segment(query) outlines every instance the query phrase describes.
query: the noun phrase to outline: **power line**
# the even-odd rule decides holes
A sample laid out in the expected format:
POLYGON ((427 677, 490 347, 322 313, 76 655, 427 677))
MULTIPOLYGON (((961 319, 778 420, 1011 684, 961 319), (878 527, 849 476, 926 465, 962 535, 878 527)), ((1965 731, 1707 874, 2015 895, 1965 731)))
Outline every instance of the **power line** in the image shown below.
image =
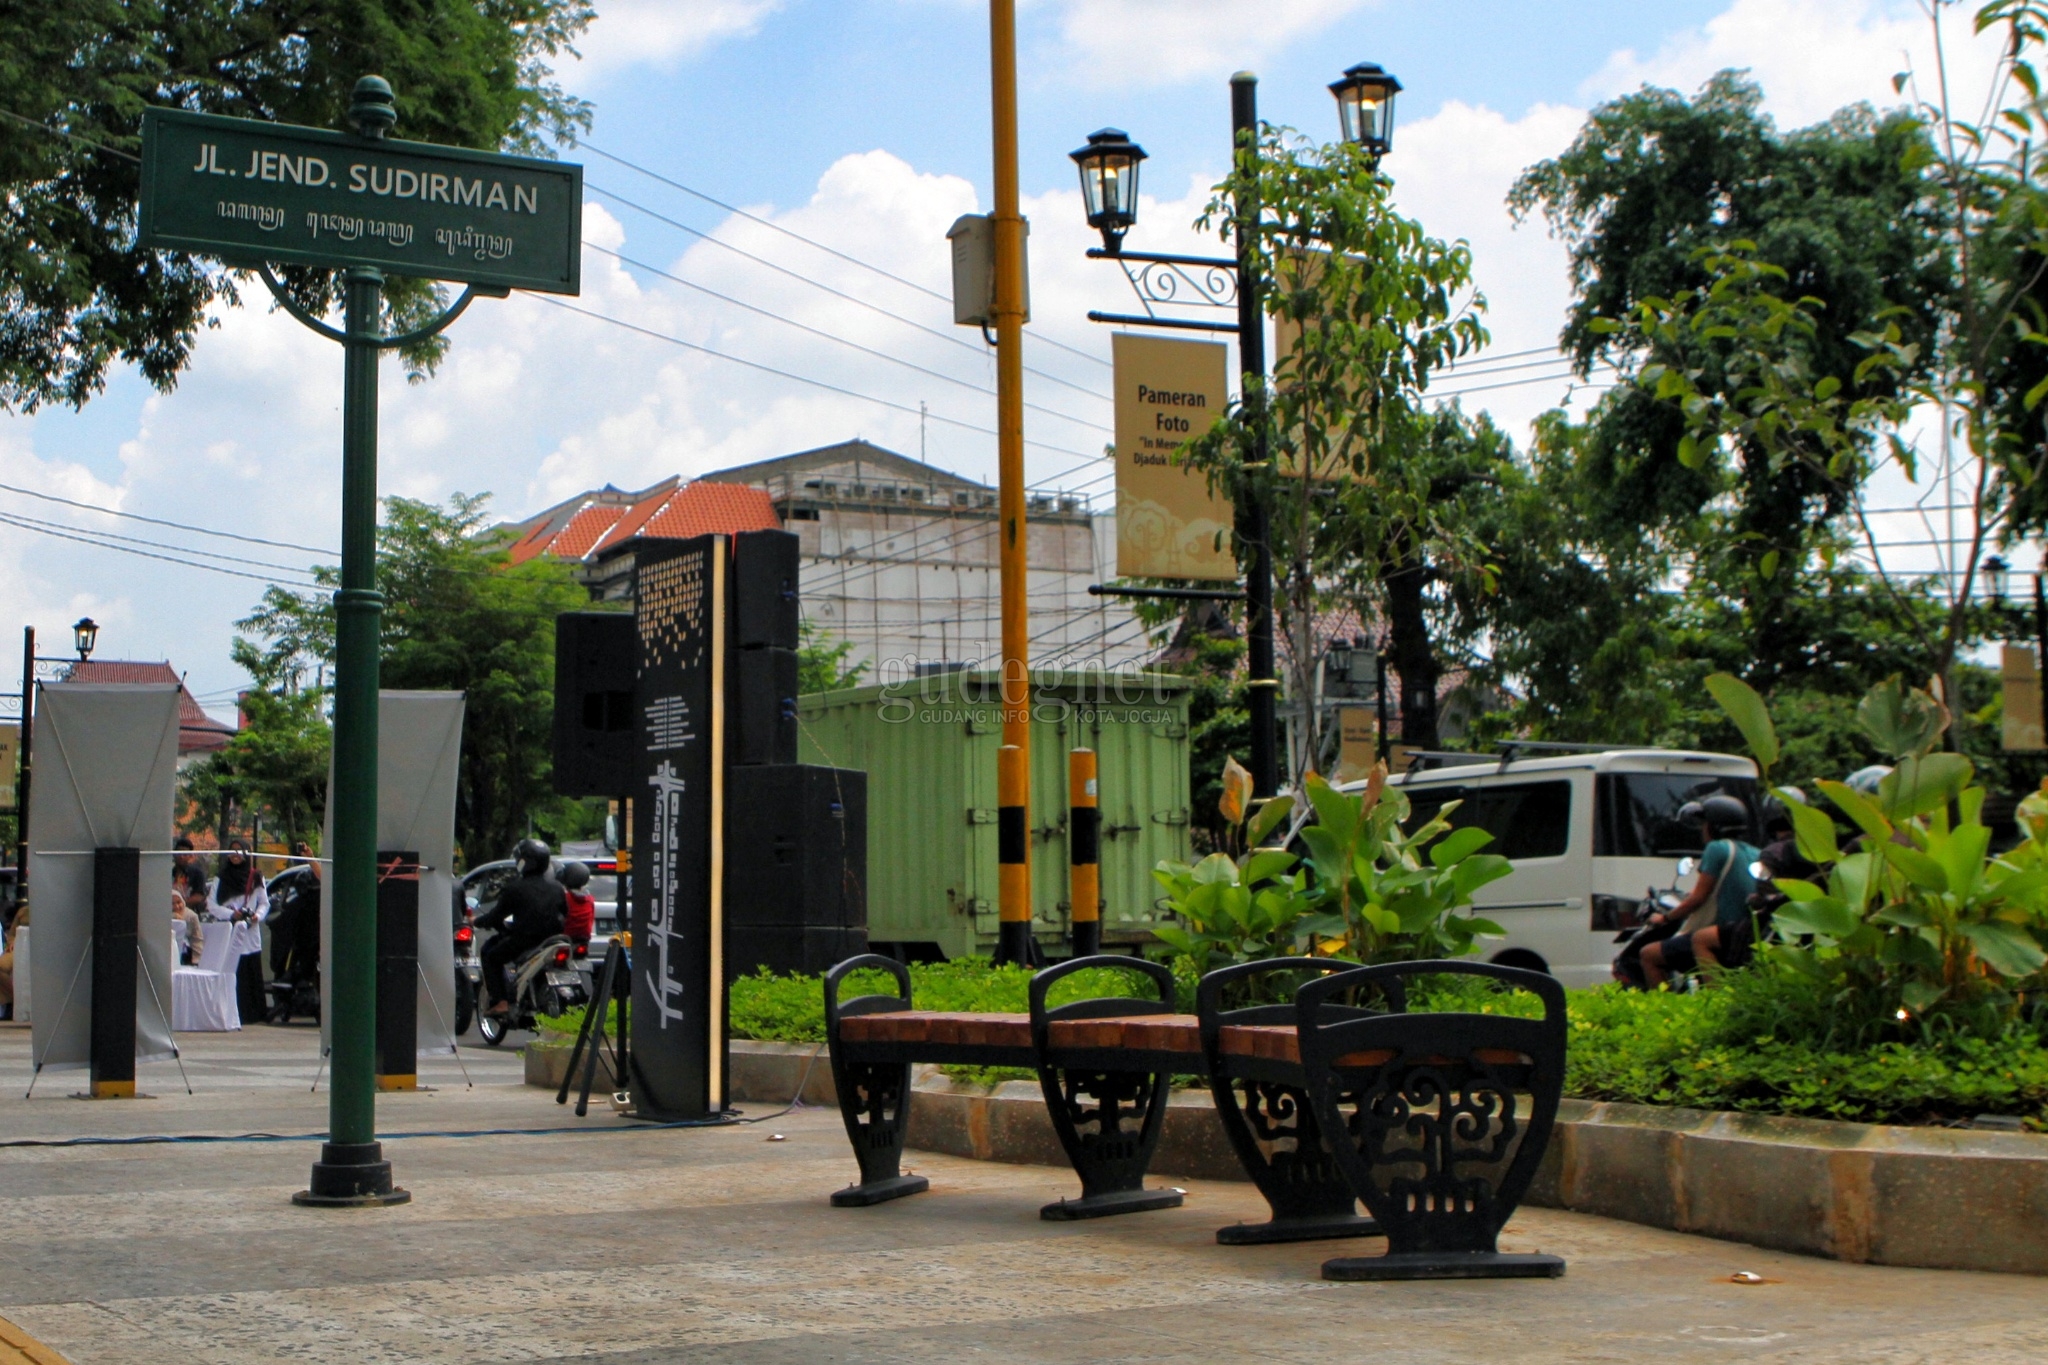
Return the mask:
MULTIPOLYGON (((856 342, 714 290, 586 240, 584 246, 621 262, 727 303, 893 364, 899 365, 936 379, 984 394, 993 394, 994 390, 972 381, 960 379, 856 342)), ((1049 416, 1101 431, 1109 431, 1108 427, 1038 404, 1026 402, 1025 407, 1049 416)))
MULTIPOLYGON (((948 295, 869 262, 853 256, 654 171, 585 142, 579 142, 580 146, 618 164, 742 218, 772 230, 844 261, 875 273, 948 305, 953 301, 948 295)), ((1111 364, 1099 356, 1034 333, 1035 340, 1103 366, 1111 364)))
POLYGON ((145 540, 97 530, 41 520, 20 514, 8 513, 8 517, 17 524, 56 530, 73 531, 99 538, 246 566, 276 569, 306 576, 310 571, 302 566, 254 560, 243 556, 228 555, 179 545, 167 545, 157 541, 145 540))
MULTIPOLYGON (((882 406, 914 416, 924 416, 947 425, 989 436, 997 436, 996 430, 935 413, 927 413, 907 405, 786 371, 600 313, 574 306, 551 296, 537 296, 537 301, 658 340, 782 378, 882 406)), ((1026 438, 1026 444, 1057 453, 1093 459, 1082 452, 1026 438)))
POLYGON ((220 566, 127 547, 30 524, 10 514, 0 513, 0 524, 15 525, 22 529, 99 548, 256 581, 275 586, 300 587, 319 586, 313 583, 300 583, 281 580, 273 576, 245 572, 220 566))
MULTIPOLYGON (((748 251, 585 180, 585 188, 704 241, 865 309, 985 358, 986 349, 943 331, 923 324, 748 251)), ((1029 373, 1107 402, 1111 396, 1026 365, 1029 373)))
POLYGON ((97 513, 205 535, 271 547, 298 550, 314 554, 338 556, 338 551, 287 542, 271 540, 106 508, 0 482, 0 490, 97 513))
POLYGON ((22 125, 120 157, 139 165, 141 161, 140 155, 65 130, 52 127, 37 120, 28 118, 4 109, 0 109, 0 116, 22 125))

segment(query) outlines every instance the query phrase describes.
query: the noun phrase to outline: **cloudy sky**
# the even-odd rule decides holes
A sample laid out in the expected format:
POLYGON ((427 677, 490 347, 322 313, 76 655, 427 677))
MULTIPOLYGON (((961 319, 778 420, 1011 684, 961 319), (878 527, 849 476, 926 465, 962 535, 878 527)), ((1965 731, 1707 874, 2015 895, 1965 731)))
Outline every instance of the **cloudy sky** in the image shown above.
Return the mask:
MULTIPOLYGON (((974 331, 949 325, 946 226, 989 205, 986 7, 977 0, 597 0, 600 17, 562 76, 597 108, 588 147, 565 153, 587 166, 583 314, 533 296, 480 304, 452 330, 452 354, 437 378, 411 386, 388 364, 383 389, 381 491, 423 498, 488 491, 498 514, 514 518, 604 482, 627 488, 859 436, 974 476, 993 478, 993 365, 974 331)), ((1503 365, 1553 345, 1567 299, 1563 251, 1537 224, 1513 228, 1502 199, 1519 170, 1566 147, 1589 106, 1647 82, 1690 91, 1725 66, 1751 69, 1782 126, 1804 125, 1854 101, 1890 102, 1893 73, 1931 67, 1928 26, 1915 0, 1614 0, 1026 0, 1020 19, 1023 187, 1031 223, 1030 477, 1107 500, 1109 335, 1083 314, 1131 305, 1116 268, 1090 260, 1068 151, 1105 124, 1124 128, 1150 151, 1135 247, 1202 249, 1190 226, 1227 160, 1230 72, 1258 70, 1262 116, 1326 139, 1336 132, 1327 82, 1356 60, 1379 60, 1406 83, 1392 158, 1402 204, 1439 236, 1469 239, 1503 365)), ((265 576, 294 582, 338 540, 340 353, 279 313, 225 311, 174 394, 121 372, 84 411, 0 416, 0 483, 102 507, 311 548, 271 548, 105 516, 0 490, 0 512, 113 533, 255 577, 233 577, 0 525, 0 643, 29 623, 60 645, 82 613, 102 623, 101 658, 170 659, 218 714, 245 681, 227 659, 233 620, 254 604, 265 576)), ((1548 366, 1450 382, 1518 435, 1549 405, 1587 402, 1548 366)))

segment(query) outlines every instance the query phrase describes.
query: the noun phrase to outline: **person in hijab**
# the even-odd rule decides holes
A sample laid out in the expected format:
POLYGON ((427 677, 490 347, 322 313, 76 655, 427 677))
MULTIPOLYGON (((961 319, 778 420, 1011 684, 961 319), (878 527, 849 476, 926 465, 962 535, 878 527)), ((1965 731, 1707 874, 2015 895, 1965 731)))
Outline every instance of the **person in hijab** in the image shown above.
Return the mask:
POLYGON ((237 961, 237 1000, 242 1021, 251 1022, 265 1019, 269 1015, 263 976, 261 927, 268 915, 269 905, 265 884, 250 855, 246 841, 234 839, 221 857, 206 907, 210 919, 232 923, 232 955, 237 961))

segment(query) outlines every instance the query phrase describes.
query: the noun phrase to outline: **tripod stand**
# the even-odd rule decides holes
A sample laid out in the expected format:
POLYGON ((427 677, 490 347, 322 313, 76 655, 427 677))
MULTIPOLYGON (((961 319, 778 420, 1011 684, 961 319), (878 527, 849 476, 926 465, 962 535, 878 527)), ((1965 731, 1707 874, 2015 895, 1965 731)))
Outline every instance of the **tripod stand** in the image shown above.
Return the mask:
POLYGON ((612 937, 598 976, 598 987, 588 1007, 556 1099, 558 1104, 566 1103, 580 1061, 582 1068, 580 1091, 574 1114, 580 1118, 587 1115, 589 1099, 595 1076, 600 1045, 609 1053, 611 1074, 619 1086, 627 1085, 628 1023, 632 987, 625 933, 612 937), (616 1027, 608 1032, 606 1023, 611 1001, 617 1001, 616 1027))

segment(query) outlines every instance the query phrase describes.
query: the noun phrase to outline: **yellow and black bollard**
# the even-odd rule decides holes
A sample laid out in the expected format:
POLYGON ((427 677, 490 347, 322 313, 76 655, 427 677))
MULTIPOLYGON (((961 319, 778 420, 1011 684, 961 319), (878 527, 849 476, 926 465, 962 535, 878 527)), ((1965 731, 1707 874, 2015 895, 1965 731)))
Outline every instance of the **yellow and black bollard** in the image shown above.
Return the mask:
POLYGON ((1075 957, 1092 955, 1100 951, 1102 901, 1100 886, 1100 814, 1096 753, 1088 748, 1078 748, 1069 753, 1070 818, 1069 825, 1070 870, 1069 878, 1071 945, 1075 957))
POLYGON ((993 960, 1000 965, 1041 965, 1041 956, 1032 932, 1027 805, 1028 801, 1028 774, 1025 751, 1016 745, 1003 745, 998 751, 999 935, 993 960))

